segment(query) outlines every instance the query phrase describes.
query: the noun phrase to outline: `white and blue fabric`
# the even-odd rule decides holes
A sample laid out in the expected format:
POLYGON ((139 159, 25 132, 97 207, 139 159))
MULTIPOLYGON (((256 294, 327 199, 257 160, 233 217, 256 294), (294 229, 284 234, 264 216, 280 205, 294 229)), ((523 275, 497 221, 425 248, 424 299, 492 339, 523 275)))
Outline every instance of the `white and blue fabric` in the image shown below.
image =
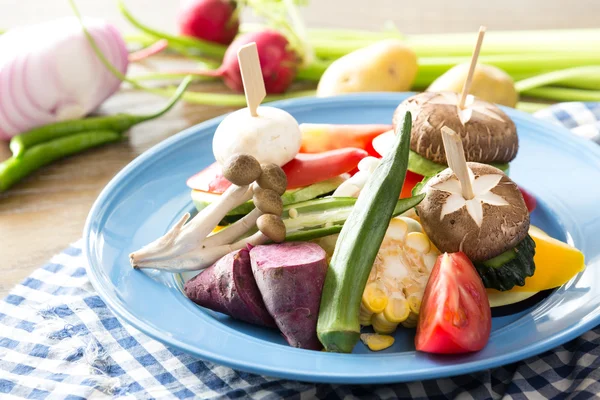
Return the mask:
MULTIPOLYGON (((0 399, 92 399, 114 398, 137 399, 227 399, 246 398, 269 399, 409 399, 498 399, 502 398, 585 399, 596 397, 600 392, 600 327, 586 333, 571 342, 535 357, 513 364, 487 371, 445 379, 391 385, 336 385, 303 383, 250 374, 202 361, 152 339, 115 317, 89 283, 79 241, 57 255, 12 290, 0 304, 0 399)), ((536 116, 566 126, 575 134, 583 136, 600 144, 600 103, 562 103, 537 112, 536 116)))

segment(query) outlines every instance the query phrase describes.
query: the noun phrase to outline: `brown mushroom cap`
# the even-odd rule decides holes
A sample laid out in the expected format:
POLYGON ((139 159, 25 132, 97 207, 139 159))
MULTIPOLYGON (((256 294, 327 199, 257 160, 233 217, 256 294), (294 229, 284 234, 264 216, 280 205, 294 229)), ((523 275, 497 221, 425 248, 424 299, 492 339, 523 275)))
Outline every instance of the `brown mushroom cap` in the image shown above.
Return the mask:
POLYGON ((262 172, 260 164, 253 156, 243 153, 239 153, 233 155, 227 159, 226 163, 223 166, 223 176, 229 181, 235 185, 240 186, 248 185, 258 179, 262 172))
POLYGON ((254 191, 253 200, 254 204, 258 209, 264 213, 277 215, 280 216, 283 211, 283 202, 280 195, 274 191, 270 189, 263 189, 259 187, 254 191))
POLYGON ((257 220, 257 226, 260 231, 271 240, 274 242, 279 243, 284 241, 286 236, 286 230, 285 225, 279 216, 271 214, 262 214, 257 220))
POLYGON ((283 195, 287 188, 287 177, 284 171, 276 164, 271 163, 262 165, 262 173, 257 180, 257 184, 263 189, 269 189, 275 191, 278 195, 283 195))
POLYGON ((486 203, 482 203, 483 217, 480 228, 467 211, 465 206, 441 218, 442 207, 451 194, 434 187, 450 178, 457 179, 452 170, 448 168, 429 180, 425 188, 426 198, 416 207, 424 230, 430 239, 441 252, 454 252, 463 251, 472 262, 483 262, 499 255, 513 248, 527 236, 530 223, 529 213, 522 195, 517 185, 500 170, 487 164, 469 162, 467 164, 476 178, 483 175, 498 174, 502 176, 497 186, 491 189, 491 192, 505 199, 510 205, 494 206, 486 203))
POLYGON ((396 109, 393 116, 394 132, 407 110, 412 113, 411 149, 422 156, 436 163, 447 165, 446 157, 441 132, 441 127, 446 126, 458 133, 461 138, 464 148, 466 161, 485 163, 507 163, 516 157, 518 150, 518 139, 516 126, 509 116, 496 105, 471 96, 468 97, 466 110, 463 111, 463 122, 458 110, 459 94, 451 92, 424 92, 405 99, 396 109))

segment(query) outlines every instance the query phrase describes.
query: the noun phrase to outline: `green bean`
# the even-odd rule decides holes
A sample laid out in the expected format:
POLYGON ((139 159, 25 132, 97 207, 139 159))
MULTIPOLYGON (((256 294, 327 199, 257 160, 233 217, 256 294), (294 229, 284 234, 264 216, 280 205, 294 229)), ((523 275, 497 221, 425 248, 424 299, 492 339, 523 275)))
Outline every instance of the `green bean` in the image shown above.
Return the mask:
POLYGON ((162 116, 172 108, 182 96, 192 80, 192 76, 188 76, 182 82, 172 96, 169 102, 162 108, 155 113, 144 115, 133 115, 123 113, 109 116, 97 117, 93 117, 84 119, 63 121, 36 128, 11 138, 10 147, 14 157, 19 158, 23 156, 27 149, 38 144, 69 135, 89 131, 107 130, 122 133, 129 129, 135 125, 162 116))
POLYGON ((28 149, 21 158, 11 157, 0 164, 0 192, 5 191, 19 181, 38 169, 58 159, 95 147, 120 140, 124 137, 118 132, 110 130, 96 130, 71 135, 55 139, 49 142, 39 144, 28 149))

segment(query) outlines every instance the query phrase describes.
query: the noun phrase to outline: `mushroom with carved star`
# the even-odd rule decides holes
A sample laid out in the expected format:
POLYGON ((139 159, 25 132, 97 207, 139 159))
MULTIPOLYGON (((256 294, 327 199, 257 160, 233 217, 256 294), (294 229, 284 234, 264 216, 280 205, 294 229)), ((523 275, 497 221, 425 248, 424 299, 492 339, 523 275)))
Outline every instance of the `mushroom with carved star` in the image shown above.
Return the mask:
POLYGON ((530 216, 522 195, 517 185, 499 169, 482 163, 464 161, 461 142, 457 133, 446 127, 442 129, 447 154, 454 152, 458 156, 449 156, 450 167, 430 179, 422 189, 427 197, 416 207, 424 231, 441 252, 464 252, 477 268, 486 287, 501 290, 508 290, 517 285, 522 287, 525 283, 525 278, 533 275, 535 267, 533 260, 535 244, 528 234, 530 223, 530 216))

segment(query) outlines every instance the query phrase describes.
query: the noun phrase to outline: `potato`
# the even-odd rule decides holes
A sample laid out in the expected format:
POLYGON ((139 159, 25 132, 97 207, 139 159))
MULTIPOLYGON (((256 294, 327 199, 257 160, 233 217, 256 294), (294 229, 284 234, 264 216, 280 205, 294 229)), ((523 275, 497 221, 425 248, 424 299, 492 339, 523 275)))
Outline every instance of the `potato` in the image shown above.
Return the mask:
MULTIPOLYGON (((519 99, 519 95, 515 88, 513 79, 504 71, 492 65, 481 64, 477 64, 474 73, 471 86, 469 93, 485 101, 510 107, 515 107, 519 99)), ((449 91, 457 93, 461 92, 469 70, 469 63, 463 63, 455 66, 439 77, 427 88, 427 91, 434 92, 449 91)))
POLYGON ((317 97, 324 97, 346 93, 359 92, 385 92, 406 91, 410 89, 416 77, 418 67, 416 54, 400 40, 394 39, 386 39, 352 52, 336 60, 326 69, 319 82, 317 89, 317 97))

